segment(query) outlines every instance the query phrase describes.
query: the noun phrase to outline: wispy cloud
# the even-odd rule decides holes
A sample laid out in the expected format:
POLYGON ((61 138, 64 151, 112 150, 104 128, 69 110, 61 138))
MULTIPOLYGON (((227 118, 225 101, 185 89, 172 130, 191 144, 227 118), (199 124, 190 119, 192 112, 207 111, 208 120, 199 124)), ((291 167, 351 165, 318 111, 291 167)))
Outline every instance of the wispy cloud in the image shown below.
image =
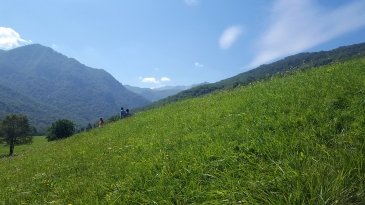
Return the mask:
POLYGON ((0 27, 0 49, 10 49, 18 47, 24 45, 32 43, 33 42, 29 40, 25 40, 20 37, 20 36, 21 35, 11 28, 4 27, 0 27))
POLYGON ((198 5, 198 2, 199 4, 200 0, 184 0, 185 4, 189 6, 193 6, 198 5))
POLYGON ((219 45, 221 49, 227 49, 231 47, 236 41, 241 34, 242 32, 242 28, 239 26, 230 26, 224 31, 220 37, 219 41, 219 45))
POLYGON ((350 32, 365 26, 365 1, 352 1, 335 9, 329 10, 324 10, 320 8, 317 1, 311 0, 278 0, 274 5, 271 15, 271 25, 264 33, 259 40, 258 46, 259 50, 258 54, 254 60, 250 63, 250 67, 252 68, 285 56, 301 52, 350 32))
POLYGON ((204 66, 204 64, 197 62, 195 62, 194 65, 196 68, 203 68, 204 66))

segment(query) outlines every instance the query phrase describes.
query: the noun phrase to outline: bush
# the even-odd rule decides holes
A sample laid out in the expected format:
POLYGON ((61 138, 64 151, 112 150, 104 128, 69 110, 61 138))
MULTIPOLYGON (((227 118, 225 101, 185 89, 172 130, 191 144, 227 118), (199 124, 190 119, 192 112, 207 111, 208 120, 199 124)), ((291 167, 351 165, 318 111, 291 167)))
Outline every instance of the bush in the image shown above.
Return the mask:
POLYGON ((66 138, 72 136, 75 132, 75 125, 72 121, 65 119, 61 119, 63 120, 59 120, 54 123, 51 124, 53 125, 49 128, 47 136, 48 141, 51 141, 66 138))

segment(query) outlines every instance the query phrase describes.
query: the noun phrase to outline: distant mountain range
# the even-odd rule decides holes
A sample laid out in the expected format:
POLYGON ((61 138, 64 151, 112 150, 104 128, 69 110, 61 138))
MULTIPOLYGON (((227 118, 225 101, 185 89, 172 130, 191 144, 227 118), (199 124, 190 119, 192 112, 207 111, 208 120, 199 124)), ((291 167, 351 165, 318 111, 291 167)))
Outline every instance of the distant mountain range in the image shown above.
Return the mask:
POLYGON ((158 88, 153 89, 149 88, 142 88, 128 85, 124 85, 127 89, 144 97, 152 102, 154 102, 165 98, 171 96, 175 95, 180 92, 191 88, 197 86, 205 84, 208 84, 206 83, 202 83, 200 84, 188 86, 166 86, 158 88))
POLYGON ((32 123, 38 127, 45 127, 50 125, 54 120, 66 118, 74 121, 79 125, 84 126, 89 122, 93 123, 100 117, 108 117, 118 114, 121 106, 129 108, 135 108, 145 106, 151 102, 143 97, 128 90, 112 76, 104 70, 91 68, 84 65, 72 58, 69 58, 53 50, 53 49, 36 44, 32 44, 7 51, 0 50, 0 120, 5 115, 11 113, 22 113, 28 115, 32 123))
POLYGON ((274 75, 281 74, 292 70, 312 68, 337 62, 340 62, 365 55, 365 43, 343 46, 329 51, 311 52, 302 53, 290 56, 270 64, 265 64, 246 72, 237 75, 227 79, 222 80, 218 82, 205 84, 191 88, 192 89, 185 90, 177 94, 160 100, 149 105, 147 108, 159 106, 164 104, 189 98, 198 97, 215 91, 232 88, 268 78, 274 75))

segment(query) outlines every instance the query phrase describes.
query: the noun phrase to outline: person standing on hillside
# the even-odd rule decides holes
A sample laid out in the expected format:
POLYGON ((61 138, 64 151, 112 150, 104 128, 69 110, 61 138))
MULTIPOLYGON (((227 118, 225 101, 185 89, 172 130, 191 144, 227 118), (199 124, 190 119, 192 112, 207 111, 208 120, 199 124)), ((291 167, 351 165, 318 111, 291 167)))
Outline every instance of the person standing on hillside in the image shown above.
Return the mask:
POLYGON ((125 117, 127 117, 131 116, 130 111, 129 113, 129 109, 126 109, 125 113, 125 117))
POLYGON ((121 107, 120 118, 124 118, 126 114, 126 112, 123 107, 121 107))
POLYGON ((103 118, 100 118, 98 124, 99 128, 103 127, 104 123, 103 118))

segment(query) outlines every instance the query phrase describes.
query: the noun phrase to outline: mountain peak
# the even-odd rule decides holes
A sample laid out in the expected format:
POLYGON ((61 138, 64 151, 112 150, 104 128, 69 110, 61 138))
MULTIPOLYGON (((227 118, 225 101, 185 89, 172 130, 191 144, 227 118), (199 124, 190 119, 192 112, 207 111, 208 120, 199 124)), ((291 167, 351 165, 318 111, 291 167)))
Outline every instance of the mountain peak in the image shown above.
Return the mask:
MULTIPOLYGON (((45 62, 52 64, 56 61, 53 60, 56 60, 57 64, 68 64, 70 63, 81 64, 81 63, 74 59, 66 56, 61 53, 60 53, 49 47, 41 45, 42 44, 30 44, 24 46, 18 47, 8 51, 5 51, 4 54, 8 56, 6 57, 14 60, 13 61, 17 62, 18 61, 30 61, 28 62, 32 65, 41 63, 40 62, 40 61, 45 62)), ((49 65, 48 68, 54 67, 54 65, 49 65)), ((29 64, 28 67, 29 69, 29 64)))
POLYGON ((29 52, 27 51, 38 52, 52 52, 60 54, 60 53, 57 52, 51 48, 46 46, 44 46, 40 44, 28 44, 30 45, 26 45, 9 50, 10 52, 15 51, 17 51, 18 52, 23 50, 29 52))

